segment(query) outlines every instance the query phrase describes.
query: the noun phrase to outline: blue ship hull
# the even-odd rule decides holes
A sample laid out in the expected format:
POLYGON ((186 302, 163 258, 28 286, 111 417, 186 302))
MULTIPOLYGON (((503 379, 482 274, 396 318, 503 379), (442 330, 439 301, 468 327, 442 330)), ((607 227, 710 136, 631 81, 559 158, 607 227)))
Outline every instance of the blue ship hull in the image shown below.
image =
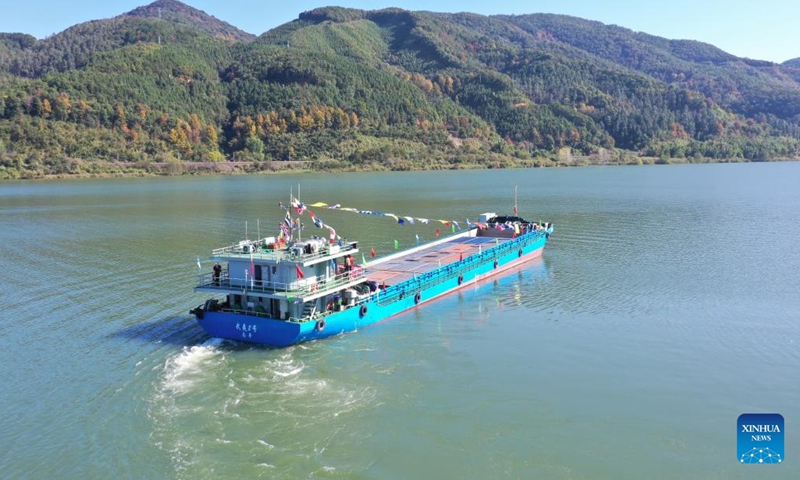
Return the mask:
POLYGON ((256 343, 276 347, 283 347, 302 342, 320 339, 352 331, 381 321, 488 277, 500 274, 541 255, 550 233, 546 232, 539 231, 522 234, 507 242, 487 249, 481 253, 452 263, 385 289, 379 289, 368 298, 356 306, 327 314, 323 320, 300 322, 266 318, 239 313, 216 311, 206 311, 198 316, 198 323, 206 332, 215 337, 256 343))

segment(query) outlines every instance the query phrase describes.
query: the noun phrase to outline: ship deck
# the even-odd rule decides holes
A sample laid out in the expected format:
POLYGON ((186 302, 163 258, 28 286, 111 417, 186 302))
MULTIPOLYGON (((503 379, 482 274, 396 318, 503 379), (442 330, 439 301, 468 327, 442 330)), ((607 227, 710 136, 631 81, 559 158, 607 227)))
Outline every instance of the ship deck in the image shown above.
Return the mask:
POLYGON ((457 262, 479 252, 483 248, 489 248, 512 240, 509 238, 460 236, 440 243, 436 243, 413 249, 400 255, 394 255, 384 261, 379 260, 373 265, 369 263, 365 269, 367 280, 375 282, 380 285, 392 286, 411 278, 416 274, 423 274, 445 265, 457 262))

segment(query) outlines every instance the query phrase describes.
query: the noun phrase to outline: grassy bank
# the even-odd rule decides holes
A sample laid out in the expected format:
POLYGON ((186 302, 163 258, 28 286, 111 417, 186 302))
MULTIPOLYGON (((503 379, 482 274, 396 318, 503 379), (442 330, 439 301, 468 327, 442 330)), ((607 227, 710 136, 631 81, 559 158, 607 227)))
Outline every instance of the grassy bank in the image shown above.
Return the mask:
MULTIPOLYGON (((608 157, 594 156, 563 156, 559 158, 539 158, 523 159, 501 155, 494 155, 475 157, 434 157, 423 160, 389 159, 382 162, 361 163, 357 165, 337 160, 305 161, 262 161, 204 162, 123 162, 89 161, 78 159, 62 159, 47 161, 30 162, 7 158, 0 160, 0 180, 37 179, 95 178, 139 177, 154 176, 266 174, 309 172, 409 171, 556 167, 714 163, 745 163, 750 161, 742 159, 644 157, 626 154, 608 157)), ((772 161, 796 161, 800 158, 772 159, 772 161)))

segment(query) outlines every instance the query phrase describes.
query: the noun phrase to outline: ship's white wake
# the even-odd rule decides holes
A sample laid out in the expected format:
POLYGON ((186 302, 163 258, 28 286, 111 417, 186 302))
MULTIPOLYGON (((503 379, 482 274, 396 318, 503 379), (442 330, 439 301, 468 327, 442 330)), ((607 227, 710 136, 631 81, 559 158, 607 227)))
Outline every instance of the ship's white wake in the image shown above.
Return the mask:
POLYGON ((163 390, 175 394, 181 394, 191 392, 193 388, 207 377, 209 369, 223 361, 224 357, 217 347, 224 341, 220 339, 210 339, 202 344, 184 348, 181 353, 166 360, 163 375, 163 390))
MULTIPOLYGON (((291 348, 280 350, 269 350, 256 347, 248 350, 232 349, 217 339, 175 352, 162 363, 148 411, 153 427, 152 440, 171 458, 177 477, 206 476, 232 462, 238 464, 240 472, 250 472, 254 476, 263 475, 265 469, 286 473, 303 464, 302 470, 313 471, 331 467, 325 460, 341 438, 344 422, 358 417, 378 404, 376 389, 371 384, 358 381, 337 370, 327 350, 291 348)), ((343 466, 345 471, 353 471, 351 464, 343 466)))

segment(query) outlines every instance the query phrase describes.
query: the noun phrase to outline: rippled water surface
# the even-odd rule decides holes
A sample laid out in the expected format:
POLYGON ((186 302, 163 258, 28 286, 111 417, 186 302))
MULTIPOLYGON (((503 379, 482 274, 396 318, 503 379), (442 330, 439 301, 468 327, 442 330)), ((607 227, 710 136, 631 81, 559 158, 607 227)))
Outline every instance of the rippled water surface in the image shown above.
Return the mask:
MULTIPOLYGON (((0 342, 1 414, 0 429, 0 478, 602 478, 800 478, 800 285, 800 163, 490 171, 100 180, 0 184, 0 342), (541 260, 356 333, 278 350, 208 338, 186 312, 204 299, 192 292, 198 255, 209 270, 208 252, 249 234, 273 232, 283 213, 277 207, 299 183, 303 199, 430 218, 463 219, 487 211, 508 212, 513 205, 513 185, 519 185, 520 216, 554 222, 557 228, 541 260), (778 412, 786 418, 786 462, 778 466, 741 466, 736 461, 736 418, 745 412, 778 412)), ((388 255, 396 238, 403 245, 434 237, 435 226, 398 227, 386 218, 317 211, 341 235, 388 255)))

